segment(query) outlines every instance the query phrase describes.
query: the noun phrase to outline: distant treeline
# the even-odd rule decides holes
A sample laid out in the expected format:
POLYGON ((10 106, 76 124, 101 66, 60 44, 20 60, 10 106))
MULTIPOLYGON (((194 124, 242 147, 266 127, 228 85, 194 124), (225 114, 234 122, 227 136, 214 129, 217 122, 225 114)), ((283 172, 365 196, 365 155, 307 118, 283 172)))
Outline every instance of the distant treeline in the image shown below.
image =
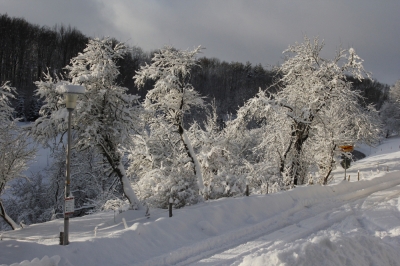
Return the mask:
MULTIPOLYGON (((17 116, 29 121, 35 120, 38 116, 38 109, 42 103, 33 96, 36 89, 34 82, 42 79, 44 71, 55 75, 61 75, 65 71, 64 67, 69 64, 70 60, 85 48, 89 38, 83 34, 78 29, 62 25, 56 25, 52 27, 35 25, 28 22, 22 18, 13 18, 5 14, 0 16, 0 85, 9 80, 12 86, 17 88, 18 96, 14 103, 17 116)), ((254 96, 260 88, 264 89, 272 85, 275 74, 273 70, 265 68, 261 64, 253 65, 249 62, 245 63, 235 62, 228 63, 214 58, 204 58, 199 58, 199 66, 192 71, 191 81, 194 88, 206 97, 206 101, 211 102, 214 98, 219 117, 229 114, 235 114, 237 109, 248 99, 254 96)), ((141 47, 132 47, 132 52, 118 62, 121 74, 118 81, 121 85, 127 87, 130 93, 137 94, 144 98, 147 92, 152 87, 150 83, 140 90, 135 87, 133 77, 140 66, 150 62, 154 51, 145 53, 141 47)), ((354 81, 354 87, 360 90, 367 103, 373 103, 379 108, 387 98, 389 86, 378 82, 366 80, 362 82, 354 81)))

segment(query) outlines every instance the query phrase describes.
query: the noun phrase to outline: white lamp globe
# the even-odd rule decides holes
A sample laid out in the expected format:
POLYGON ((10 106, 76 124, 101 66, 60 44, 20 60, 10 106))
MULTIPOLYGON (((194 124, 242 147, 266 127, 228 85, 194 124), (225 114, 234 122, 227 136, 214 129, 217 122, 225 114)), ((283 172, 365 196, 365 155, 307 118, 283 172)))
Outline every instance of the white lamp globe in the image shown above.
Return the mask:
POLYGON ((79 94, 84 94, 85 92, 85 87, 80 85, 64 84, 58 87, 58 91, 59 93, 63 93, 65 95, 65 99, 66 107, 69 109, 75 109, 75 108, 77 104, 77 99, 79 94))

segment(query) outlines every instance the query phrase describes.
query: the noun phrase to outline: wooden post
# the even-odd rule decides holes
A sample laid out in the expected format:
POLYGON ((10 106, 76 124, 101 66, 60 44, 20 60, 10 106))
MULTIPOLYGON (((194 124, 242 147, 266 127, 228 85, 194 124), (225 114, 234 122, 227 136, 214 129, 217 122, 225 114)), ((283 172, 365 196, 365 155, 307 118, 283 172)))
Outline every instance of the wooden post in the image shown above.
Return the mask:
POLYGON ((348 177, 348 181, 350 181, 350 174, 348 177))
POLYGON ((169 217, 170 217, 174 216, 172 214, 172 203, 169 203, 169 217))
POLYGON ((360 179, 360 171, 358 169, 358 182, 360 179))
POLYGON ((168 207, 169 211, 169 217, 170 217, 174 216, 172 214, 172 208, 173 200, 171 197, 169 200, 169 209, 168 207))
POLYGON ((267 193, 266 194, 270 193, 268 192, 269 188, 269 182, 267 182, 267 193))
POLYGON ((63 244, 64 242, 64 232, 60 232, 59 244, 61 245, 65 245, 63 244))
POLYGON ((146 216, 148 220, 150 217, 149 207, 146 203, 146 209, 145 218, 146 216))
POLYGON ((246 196, 249 196, 249 187, 246 183, 246 191, 245 192, 246 196))
POLYGON ((389 172, 389 169, 387 165, 387 172, 389 172))

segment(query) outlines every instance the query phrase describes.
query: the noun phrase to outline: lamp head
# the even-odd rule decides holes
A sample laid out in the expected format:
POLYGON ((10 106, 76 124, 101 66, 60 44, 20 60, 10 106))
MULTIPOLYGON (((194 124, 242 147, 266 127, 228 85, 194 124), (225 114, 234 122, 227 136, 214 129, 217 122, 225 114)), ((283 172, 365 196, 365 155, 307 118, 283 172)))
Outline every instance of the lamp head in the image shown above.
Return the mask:
POLYGON ((67 93, 63 94, 65 95, 65 100, 66 108, 69 109, 75 109, 77 104, 77 102, 78 94, 74 93, 67 93))
POLYGON ((61 93, 63 93, 65 96, 65 101, 67 109, 75 109, 75 108, 77 104, 77 99, 79 94, 84 94, 85 92, 85 87, 80 85, 63 84, 58 88, 58 92, 61 93))

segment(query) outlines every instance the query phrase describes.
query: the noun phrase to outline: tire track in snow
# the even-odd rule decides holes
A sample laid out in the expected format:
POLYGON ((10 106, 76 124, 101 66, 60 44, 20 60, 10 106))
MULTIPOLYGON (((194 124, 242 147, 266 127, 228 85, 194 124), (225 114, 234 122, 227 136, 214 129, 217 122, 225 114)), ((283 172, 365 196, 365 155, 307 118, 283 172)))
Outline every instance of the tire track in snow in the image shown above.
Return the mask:
MULTIPOLYGON (((206 266, 207 265, 236 265, 236 263, 239 259, 258 251, 261 249, 281 249, 285 244, 293 242, 299 239, 305 238, 310 235, 317 232, 328 228, 342 221, 347 217, 351 215, 362 216, 365 211, 376 207, 376 204, 365 208, 365 203, 369 202, 368 198, 375 193, 372 193, 365 196, 358 197, 351 202, 329 211, 323 212, 281 229, 251 241, 210 257, 191 264, 192 265, 206 266), (363 198, 362 202, 359 201, 363 198)), ((374 195, 373 203, 390 200, 400 195, 400 191, 398 187, 396 187, 397 189, 389 194, 385 193, 383 194, 378 191, 378 195, 374 195)))
POLYGON ((278 249, 286 244, 294 241, 298 239, 304 238, 318 231, 328 228, 334 224, 341 221, 348 216, 354 214, 353 209, 345 212, 341 211, 336 211, 333 215, 331 210, 317 215, 280 229, 251 241, 215 255, 210 258, 204 259, 190 265, 199 265, 203 266, 208 265, 223 265, 232 264, 240 258, 251 254, 261 249, 271 248, 278 249), (308 225, 312 223, 312 227, 308 225))
MULTIPOLYGON (((349 202, 364 198, 375 192, 389 188, 400 184, 400 179, 396 178, 388 181, 376 184, 372 184, 368 187, 346 193, 340 194, 334 197, 322 199, 323 204, 317 200, 315 201, 311 200, 308 202, 300 202, 294 207, 265 221, 247 227, 243 227, 225 234, 209 238, 186 247, 181 248, 143 262, 138 263, 137 265, 145 265, 149 266, 158 265, 191 265, 204 259, 231 249, 258 238, 267 235, 279 237, 279 230, 285 229, 299 231, 299 225, 304 227, 302 233, 314 232, 318 229, 314 227, 307 229, 304 221, 321 216, 332 215, 332 211, 326 211, 326 209, 338 208, 349 202), (311 211, 312 217, 307 216, 311 211), (310 212, 303 212, 309 208, 310 212)), ((332 216, 332 219, 324 221, 317 225, 322 228, 332 225, 337 221, 350 214, 350 211, 342 215, 339 212, 336 216, 332 216)), ((200 265, 208 265, 206 264, 197 264, 200 265)))

